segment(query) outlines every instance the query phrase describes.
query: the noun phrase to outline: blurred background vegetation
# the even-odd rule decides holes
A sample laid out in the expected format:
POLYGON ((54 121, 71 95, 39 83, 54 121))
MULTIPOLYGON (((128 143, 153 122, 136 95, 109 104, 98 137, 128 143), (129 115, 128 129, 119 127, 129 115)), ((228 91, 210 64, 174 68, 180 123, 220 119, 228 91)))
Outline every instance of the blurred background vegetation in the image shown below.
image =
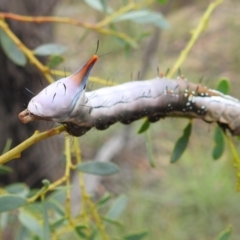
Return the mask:
MULTIPOLYGON (((123 227, 119 229, 113 226, 107 226, 108 232, 116 234, 148 230, 149 234, 145 239, 168 239, 185 240, 216 239, 219 233, 229 225, 233 225, 233 233, 231 239, 236 240, 240 238, 240 210, 239 206, 240 196, 236 189, 236 173, 233 167, 231 154, 227 147, 222 158, 217 161, 213 161, 211 153, 214 145, 213 136, 215 126, 207 124, 199 120, 193 121, 193 130, 190 143, 182 158, 176 164, 170 164, 170 158, 174 145, 188 121, 183 119, 166 119, 151 125, 150 131, 156 168, 151 168, 148 163, 145 144, 145 135, 138 135, 137 132, 143 121, 139 121, 127 127, 118 124, 104 131, 93 130, 80 138, 83 159, 93 159, 104 143, 121 135, 127 135, 125 144, 112 160, 120 166, 120 173, 110 177, 105 177, 98 183, 96 198, 101 196, 107 191, 117 196, 123 193, 128 197, 127 206, 120 219, 123 223, 123 227)), ((53 24, 54 41, 67 46, 68 50, 64 56, 65 60, 58 68, 73 72, 77 69, 95 52, 97 39, 100 43, 98 54, 103 55, 93 70, 92 75, 120 83, 140 78, 145 79, 155 78, 158 66, 164 72, 173 65, 190 38, 190 31, 195 28, 208 5, 211 1, 168 0, 166 4, 155 3, 150 7, 156 11, 163 13, 169 24, 169 28, 163 30, 151 25, 142 25, 131 22, 123 23, 118 26, 120 30, 141 40, 137 49, 133 49, 116 39, 70 25, 53 24)), ((230 94, 239 98, 240 50, 240 2, 236 0, 229 0, 220 5, 212 14, 207 30, 201 35, 185 62, 181 67, 181 71, 191 82, 199 82, 201 77, 204 85, 215 88, 220 77, 227 77, 231 83, 230 94)), ((69 17, 83 21, 94 23, 101 19, 102 13, 90 8, 84 1, 72 0, 67 0, 56 3, 53 15, 69 17)), ((116 9, 122 1, 109 1, 109 5, 116 9)), ((95 83, 88 85, 89 89, 95 89, 103 86, 95 83)), ((236 139, 235 143, 239 150, 239 143, 236 139)), ((47 173, 51 175, 52 169, 47 173)))

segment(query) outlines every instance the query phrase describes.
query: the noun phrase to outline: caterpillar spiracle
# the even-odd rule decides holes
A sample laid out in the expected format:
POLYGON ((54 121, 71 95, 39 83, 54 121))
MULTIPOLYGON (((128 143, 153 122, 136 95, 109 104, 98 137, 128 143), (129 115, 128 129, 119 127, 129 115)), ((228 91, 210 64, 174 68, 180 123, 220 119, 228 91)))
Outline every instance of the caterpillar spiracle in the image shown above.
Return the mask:
POLYGON ((208 123, 217 122, 224 130, 228 128, 233 135, 240 135, 240 101, 228 95, 224 95, 218 91, 210 89, 199 84, 192 83, 183 77, 172 80, 160 76, 150 80, 129 82, 116 86, 106 87, 93 91, 85 92, 89 74, 93 66, 98 59, 98 55, 93 55, 79 71, 68 77, 59 80, 51 84, 45 88, 37 95, 30 100, 27 108, 19 114, 19 118, 24 124, 34 120, 44 120, 56 122, 64 124, 68 133, 75 136, 80 136, 84 134, 92 128, 102 130, 117 122, 128 124, 143 117, 147 117, 151 123, 165 117, 174 117, 197 118, 201 119, 208 123))

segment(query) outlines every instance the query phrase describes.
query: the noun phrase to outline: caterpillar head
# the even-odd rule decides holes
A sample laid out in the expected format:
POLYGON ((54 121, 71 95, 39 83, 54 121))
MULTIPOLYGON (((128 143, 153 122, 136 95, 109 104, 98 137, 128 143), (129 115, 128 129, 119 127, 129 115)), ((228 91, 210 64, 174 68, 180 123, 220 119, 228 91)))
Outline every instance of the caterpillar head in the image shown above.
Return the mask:
POLYGON ((23 123, 27 123, 34 120, 45 120, 59 122, 63 122, 68 121, 81 111, 85 111, 89 110, 80 107, 85 105, 85 90, 89 75, 90 72, 93 66, 98 59, 98 55, 94 55, 79 71, 68 77, 59 80, 51 84, 45 88, 37 95, 31 99, 29 103, 27 108, 19 114, 19 118, 23 123))

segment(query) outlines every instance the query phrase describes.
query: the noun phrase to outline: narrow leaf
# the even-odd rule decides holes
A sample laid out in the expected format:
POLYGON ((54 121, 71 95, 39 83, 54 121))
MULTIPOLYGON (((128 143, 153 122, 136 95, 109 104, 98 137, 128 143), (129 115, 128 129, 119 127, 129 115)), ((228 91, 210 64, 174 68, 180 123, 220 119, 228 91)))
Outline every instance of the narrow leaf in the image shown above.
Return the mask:
POLYGON ((19 214, 18 216, 19 220, 23 226, 27 228, 29 230, 36 236, 43 238, 43 230, 42 223, 41 225, 42 220, 43 219, 39 218, 38 213, 40 216, 41 212, 35 213, 33 212, 35 211, 30 211, 26 209, 21 209, 19 214))
POLYGON ((60 218, 51 224, 51 229, 55 230, 56 229, 59 227, 63 226, 64 222, 67 220, 66 217, 62 217, 60 218))
POLYGON ((224 231, 222 232, 218 238, 218 240, 230 240, 230 237, 232 233, 232 227, 231 226, 229 227, 224 231))
POLYGON ((148 159, 150 166, 154 168, 155 166, 156 168, 156 166, 153 155, 152 144, 150 134, 148 130, 146 133, 146 147, 148 159))
POLYGON ((132 234, 127 235, 122 238, 125 240, 141 240, 147 236, 148 234, 147 230, 146 232, 145 230, 144 232, 132 234))
POLYGON ((0 227, 2 231, 5 227, 7 227, 10 214, 7 212, 3 212, 5 213, 1 213, 0 218, 0 227))
POLYGON ((43 229, 44 239, 46 240, 50 240, 50 229, 49 220, 47 212, 47 205, 46 201, 44 201, 43 200, 42 205, 43 221, 44 219, 43 224, 43 229))
POLYGON ((113 163, 108 162, 90 161, 89 162, 85 162, 78 165, 77 165, 76 169, 83 172, 91 174, 104 176, 105 175, 111 175, 116 173, 119 172, 119 169, 117 165, 113 163))
POLYGON ((27 197, 29 193, 29 188, 26 184, 22 183, 13 183, 15 184, 11 184, 5 187, 5 189, 8 193, 16 195, 23 197, 27 197))
POLYGON ((109 7, 107 7, 106 2, 105 0, 84 0, 86 4, 87 4, 94 9, 98 11, 107 13, 109 14, 113 12, 113 10, 109 7))
POLYGON ((50 68, 54 68, 64 61, 64 58, 61 56, 57 55, 53 55, 49 57, 47 64, 49 67, 50 68))
POLYGON ((1 28, 0 30, 0 43, 5 54, 6 54, 9 59, 17 65, 21 66, 25 66, 27 62, 27 58, 26 57, 16 44, 13 41, 1 28))
POLYGON ((47 206, 46 201, 44 201, 42 202, 43 218, 43 229, 44 239, 50 239, 50 227, 49 220, 47 212, 47 206))
POLYGON ((11 195, 4 195, 0 196, 0 213, 3 212, 10 211, 18 208, 26 204, 27 202, 28 201, 24 198, 19 196, 11 195))
POLYGON ((219 84, 218 82, 217 90, 223 93, 224 94, 228 94, 230 89, 230 87, 229 80, 225 78, 221 78, 223 79, 220 79, 219 84))
POLYGON ((26 229, 23 225, 23 228, 22 226, 19 232, 18 231, 18 235, 16 239, 17 240, 23 240, 30 239, 30 233, 27 228, 26 229))
POLYGON ((3 150, 2 153, 3 154, 10 150, 12 142, 12 139, 8 138, 5 145, 3 150))
POLYGON ((107 217, 114 220, 118 218, 122 213, 125 209, 127 205, 127 197, 124 195, 122 195, 118 197, 114 202, 109 210, 107 214, 107 217))
POLYGON ((135 10, 137 11, 132 11, 122 15, 112 21, 114 22, 118 22, 122 21, 131 20, 137 23, 144 24, 152 24, 158 27, 165 29, 169 28, 169 25, 167 21, 161 13, 155 12, 148 10, 135 10))
POLYGON ((225 142, 224 141, 224 135, 220 127, 218 125, 215 129, 214 138, 215 145, 213 150, 212 152, 212 156, 214 160, 218 160, 222 155, 224 151, 225 142))
POLYGON ((7 166, 0 166, 0 175, 4 175, 12 172, 13 171, 12 168, 11 168, 7 166))
POLYGON ((174 147, 174 149, 171 158, 171 163, 175 163, 181 156, 185 150, 188 144, 191 133, 192 125, 191 121, 185 128, 183 132, 183 135, 179 138, 174 147))
POLYGON ((138 134, 140 134, 148 130, 150 126, 150 123, 148 119, 145 119, 145 120, 138 131, 138 134))
POLYGON ((168 1, 169 0, 156 0, 161 4, 166 4, 168 1))
POLYGON ((102 221, 103 219, 106 223, 110 223, 120 227, 124 225, 120 222, 114 219, 109 218, 105 216, 100 217, 102 218, 102 221))
POLYGON ((112 195, 108 193, 105 193, 103 197, 99 200, 98 200, 96 204, 100 207, 104 206, 108 201, 109 203, 109 201, 112 197, 112 195))
POLYGON ((46 188, 48 188, 51 183, 48 179, 44 179, 43 178, 42 183, 46 188))
POLYGON ((66 47, 62 45, 53 43, 47 43, 49 44, 44 44, 37 47, 33 50, 35 55, 43 56, 54 55, 60 55, 64 53, 65 51, 66 53, 66 47))
POLYGON ((87 230, 86 226, 82 225, 77 226, 75 227, 75 231, 80 238, 81 239, 86 239, 87 235, 87 230))

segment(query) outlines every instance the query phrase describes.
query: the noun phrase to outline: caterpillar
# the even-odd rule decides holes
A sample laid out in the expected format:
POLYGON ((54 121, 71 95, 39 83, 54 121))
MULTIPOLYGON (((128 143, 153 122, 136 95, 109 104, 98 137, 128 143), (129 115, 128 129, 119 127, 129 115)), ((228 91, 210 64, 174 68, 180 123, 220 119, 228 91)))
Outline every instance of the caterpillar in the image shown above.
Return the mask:
POLYGON ((155 122, 162 118, 169 117, 199 118, 208 123, 217 122, 221 128, 230 130, 233 135, 240 135, 240 101, 233 97, 224 94, 216 90, 209 89, 203 85, 190 82, 185 77, 179 77, 176 79, 168 79, 162 75, 150 80, 138 81, 125 83, 117 86, 105 87, 94 91, 86 92, 86 86, 91 69, 98 59, 98 55, 93 55, 79 71, 68 77, 59 80, 51 84, 45 88, 37 95, 30 100, 27 108, 19 114, 19 119, 24 123, 36 120, 43 120, 57 122, 63 124, 70 135, 76 136, 80 136, 84 134, 92 128, 103 130, 117 122, 128 124, 143 117, 147 117, 150 122, 155 122))

